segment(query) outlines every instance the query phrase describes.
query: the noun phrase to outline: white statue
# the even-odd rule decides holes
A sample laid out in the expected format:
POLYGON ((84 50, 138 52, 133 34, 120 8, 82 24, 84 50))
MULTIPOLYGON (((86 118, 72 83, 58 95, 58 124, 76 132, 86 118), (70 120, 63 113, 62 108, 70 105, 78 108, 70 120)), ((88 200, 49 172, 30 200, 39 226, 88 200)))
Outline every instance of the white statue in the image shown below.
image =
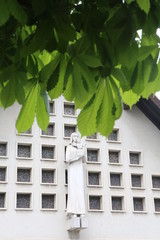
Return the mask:
POLYGON ((81 140, 79 134, 75 132, 71 134, 71 138, 70 145, 67 146, 66 155, 66 161, 68 164, 68 196, 67 211, 67 215, 72 215, 70 214, 77 215, 85 215, 86 211, 85 212, 85 207, 84 186, 84 182, 83 167, 83 163, 85 160, 85 146, 81 144, 81 140))

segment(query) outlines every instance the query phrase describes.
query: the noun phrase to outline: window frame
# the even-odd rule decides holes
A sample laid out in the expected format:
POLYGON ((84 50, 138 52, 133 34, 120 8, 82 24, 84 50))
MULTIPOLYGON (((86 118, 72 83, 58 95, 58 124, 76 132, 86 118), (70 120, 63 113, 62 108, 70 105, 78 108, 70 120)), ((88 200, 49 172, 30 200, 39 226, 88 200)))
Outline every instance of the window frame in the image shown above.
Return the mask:
POLYGON ((41 192, 40 195, 40 210, 43 211, 57 211, 57 196, 56 192, 41 192), (42 208, 42 199, 43 195, 54 195, 54 205, 55 207, 53 209, 49 208, 42 208))
POLYGON ((49 161, 53 162, 57 161, 57 148, 56 144, 52 144, 42 143, 40 149, 40 160, 43 161, 49 161), (54 149, 54 158, 53 159, 47 158, 42 158, 42 149, 43 145, 45 147, 53 147, 54 149))
POLYGON ((16 175, 16 181, 15 179, 16 184, 21 185, 32 185, 33 183, 33 168, 29 166, 30 167, 26 166, 22 167, 24 166, 17 166, 16 168, 16 172, 15 177, 16 175), (18 169, 29 169, 30 171, 30 182, 19 182, 17 181, 18 175, 18 169))
POLYGON ((100 170, 87 170, 87 187, 92 188, 99 188, 103 187, 102 184, 102 171, 100 170), (98 173, 99 175, 99 185, 90 185, 89 182, 89 173, 98 173))
POLYGON ((33 193, 32 192, 24 191, 17 191, 15 194, 15 210, 18 211, 32 211, 33 209, 33 193), (19 194, 21 194, 26 195, 24 194, 29 195, 30 195, 30 208, 18 208, 17 205, 17 195, 19 194))
POLYGON ((57 168, 49 167, 41 167, 40 172, 40 184, 46 186, 46 185, 49 186, 49 185, 52 186, 56 186, 57 184, 57 168), (42 180, 42 171, 45 170, 53 170, 54 172, 54 183, 43 183, 42 180))

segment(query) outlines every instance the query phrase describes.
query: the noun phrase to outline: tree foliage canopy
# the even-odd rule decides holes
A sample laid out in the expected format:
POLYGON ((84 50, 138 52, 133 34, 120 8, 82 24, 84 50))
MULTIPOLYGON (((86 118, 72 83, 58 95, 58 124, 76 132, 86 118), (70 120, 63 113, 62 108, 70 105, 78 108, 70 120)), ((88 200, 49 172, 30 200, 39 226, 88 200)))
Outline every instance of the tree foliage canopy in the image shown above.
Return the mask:
POLYGON ((36 117, 39 127, 46 130, 49 121, 47 96, 53 99, 57 98, 63 94, 68 101, 75 101, 76 108, 82 109, 78 119, 78 128, 82 135, 90 135, 97 131, 106 136, 111 132, 114 125, 115 120, 121 116, 122 110, 122 101, 131 107, 141 97, 148 98, 150 94, 160 90, 160 64, 157 60, 159 55, 159 38, 156 33, 157 30, 160 25, 160 0, 154 0, 75 0, 0 0, 0 105, 5 108, 9 107, 16 101, 22 105, 17 121, 16 125, 18 132, 25 131, 32 126, 35 116, 36 117), (138 30, 142 32, 141 37, 138 30))

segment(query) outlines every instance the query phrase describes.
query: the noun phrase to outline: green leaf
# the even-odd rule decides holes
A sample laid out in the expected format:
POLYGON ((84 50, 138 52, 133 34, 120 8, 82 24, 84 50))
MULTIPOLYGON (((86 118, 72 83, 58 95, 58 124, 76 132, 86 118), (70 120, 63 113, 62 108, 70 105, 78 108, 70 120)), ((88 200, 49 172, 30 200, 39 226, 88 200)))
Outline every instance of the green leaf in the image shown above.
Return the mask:
POLYGON ((115 119, 119 119, 122 113, 123 108, 122 105, 122 101, 119 90, 117 86, 113 80, 111 78, 109 82, 112 93, 114 106, 115 107, 114 112, 112 110, 112 114, 113 114, 115 119))
POLYGON ((130 87, 130 82, 129 80, 131 79, 127 79, 124 73, 121 69, 117 68, 114 68, 112 71, 111 76, 116 82, 116 84, 118 80, 118 84, 117 85, 121 87, 123 90, 124 91, 128 90, 130 87))
POLYGON ((152 55, 152 51, 153 51, 158 48, 157 45, 152 45, 154 46, 144 46, 139 48, 138 51, 138 55, 137 59, 138 61, 142 61, 147 58, 151 53, 152 55))
POLYGON ((114 118, 112 114, 113 100, 113 98, 109 82, 109 78, 107 78, 105 84, 104 92, 102 102, 98 112, 97 119, 97 131, 101 133, 103 135, 107 137, 112 131, 114 124, 114 118))
POLYGON ((54 59, 44 67, 40 73, 40 77, 41 81, 46 82, 47 82, 50 77, 57 67, 60 62, 62 54, 61 56, 61 54, 57 52, 57 53, 54 59))
POLYGON ((32 125, 34 121, 36 108, 37 96, 39 90, 39 86, 38 83, 36 84, 34 84, 29 93, 23 106, 22 107, 20 112, 16 123, 16 127, 18 132, 24 132, 28 130, 32 125))
POLYGON ((89 136, 96 132, 96 121, 98 110, 100 106, 101 102, 103 98, 104 90, 104 82, 105 81, 101 80, 98 87, 96 95, 93 96, 84 108, 83 108, 78 117, 78 127, 83 137, 84 135, 89 136))
POLYGON ((137 104, 135 103, 139 100, 140 96, 136 94, 131 90, 127 91, 123 93, 122 91, 121 94, 123 102, 129 106, 130 108, 135 104, 137 104))
POLYGON ((16 87, 15 80, 14 76, 12 76, 4 88, 2 89, 0 99, 1 97, 1 102, 4 108, 6 108, 12 105, 15 101, 15 89, 16 87))
POLYGON ((79 59, 87 66, 92 68, 96 68, 102 66, 102 64, 99 58, 95 56, 90 55, 86 55, 82 54, 78 56, 78 60, 79 59))
POLYGON ((46 106, 44 100, 41 95, 40 90, 40 85, 38 88, 37 98, 36 105, 36 117, 38 125, 42 130, 46 131, 47 128, 49 123, 49 114, 48 114, 46 106))
POLYGON ((65 90, 63 94, 66 100, 71 101, 73 101, 74 97, 73 81, 71 74, 68 79, 67 84, 65 90))
POLYGON ((12 16, 15 16, 13 17, 21 23, 21 24, 25 24, 27 21, 27 16, 25 12, 21 6, 18 2, 17 0, 7 0, 9 10, 12 16))
POLYGON ((87 84, 88 88, 88 91, 91 93, 95 92, 97 85, 93 75, 92 74, 92 73, 89 68, 85 65, 78 59, 76 59, 75 62, 76 63, 79 70, 79 71, 85 80, 87 84))
POLYGON ((9 14, 8 7, 6 3, 6 1, 2 0, 0 0, 0 26, 4 25, 7 21, 9 18, 9 14))
POLYGON ((73 90, 76 101, 76 103, 77 107, 82 108, 80 107, 84 106, 84 101, 85 103, 86 105, 86 98, 88 101, 88 97, 89 93, 86 90, 84 86, 84 82, 79 71, 78 64, 75 62, 73 70, 73 90))
POLYGON ((51 90, 49 91, 49 95, 51 99, 54 99, 58 97, 62 94, 64 85, 64 80, 67 66, 67 62, 68 64, 66 56, 64 55, 61 60, 59 71, 59 76, 57 85, 51 90))
POLYGON ((33 76, 36 76, 34 75, 38 74, 38 65, 36 57, 33 55, 31 55, 27 57, 26 66, 27 69, 29 73, 33 76))
POLYGON ((137 3, 142 10, 147 14, 149 13, 150 7, 150 0, 136 0, 137 3))

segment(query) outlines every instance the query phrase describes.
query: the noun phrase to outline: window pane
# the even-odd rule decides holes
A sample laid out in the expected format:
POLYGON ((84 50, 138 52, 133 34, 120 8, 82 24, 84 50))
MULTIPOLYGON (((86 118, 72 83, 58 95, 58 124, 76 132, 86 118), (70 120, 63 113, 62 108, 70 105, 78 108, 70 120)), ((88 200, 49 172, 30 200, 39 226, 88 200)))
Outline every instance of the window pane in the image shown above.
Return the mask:
POLYGON ((132 187, 142 187, 141 180, 141 175, 133 175, 131 176, 132 182, 132 187))
POLYGON ((0 193, 0 208, 4 208, 5 206, 5 193, 0 193))
POLYGON ((160 188, 160 177, 158 176, 152 176, 152 184, 153 188, 160 188))
POLYGON ((134 205, 134 211, 143 211, 143 198, 135 198, 133 199, 134 205))
POLYGON ((0 156, 7 156, 7 144, 5 143, 0 143, 0 156))
POLYGON ((119 152, 111 151, 109 151, 109 162, 112 163, 119 163, 119 152))
POLYGON ((98 162, 98 150, 87 150, 87 161, 92 162, 98 162))
POLYGON ((52 147, 48 146, 42 146, 42 158, 47 159, 54 159, 54 147, 50 146, 52 147))
POLYGON ((31 170, 29 169, 18 169, 17 172, 17 182, 30 182, 31 180, 31 170))
POLYGON ((42 183, 54 183, 54 170, 42 170, 42 183))
POLYGON ((99 210, 101 209, 100 198, 100 196, 90 196, 89 199, 89 205, 90 209, 99 210))
POLYGON ((138 153, 130 153, 130 164, 134 164, 139 165, 140 163, 140 154, 138 153))
POLYGON ((122 197, 112 197, 112 210, 122 210, 122 197))
POLYGON ((118 130, 113 130, 111 134, 108 136, 108 140, 113 141, 118 141, 118 130))
POLYGON ((75 132, 76 128, 75 126, 65 126, 64 129, 64 136, 66 137, 70 137, 73 132, 75 132))
POLYGON ((0 181, 3 181, 1 182, 6 181, 6 168, 0 168, 0 181))
POLYGON ((64 104, 64 114, 67 115, 75 115, 75 106, 71 104, 64 104))
POLYGON ((29 158, 31 157, 31 146, 27 145, 18 145, 18 157, 29 158))
POLYGON ((45 209, 54 209, 55 208, 54 204, 54 200, 55 196, 53 195, 44 195, 46 194, 42 195, 42 208, 45 209))
POLYGON ((30 194, 17 194, 17 200, 16 207, 19 208, 30 208, 30 194))
POLYGON ((121 186, 121 175, 119 174, 110 174, 110 178, 111 186, 121 186))
POLYGON ((99 181, 99 173, 94 172, 90 172, 89 174, 88 172, 88 184, 91 185, 99 185, 100 184, 99 181))

